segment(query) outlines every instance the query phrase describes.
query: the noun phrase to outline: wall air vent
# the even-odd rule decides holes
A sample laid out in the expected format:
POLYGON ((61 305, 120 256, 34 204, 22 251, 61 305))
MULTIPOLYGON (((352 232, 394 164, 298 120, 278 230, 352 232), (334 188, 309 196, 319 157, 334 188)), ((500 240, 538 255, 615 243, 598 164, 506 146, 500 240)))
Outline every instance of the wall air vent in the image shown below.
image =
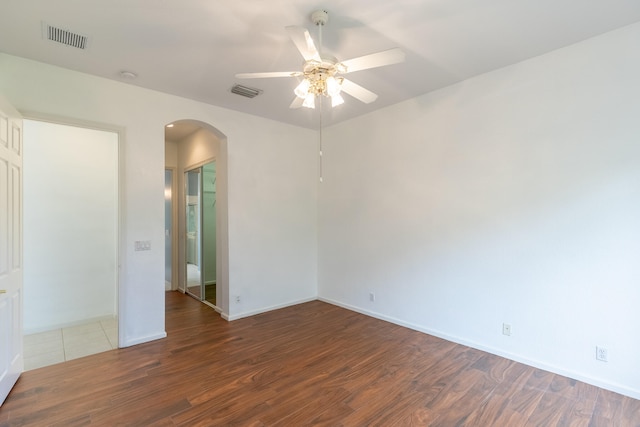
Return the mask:
POLYGON ((257 89, 248 87, 242 85, 236 84, 231 88, 231 92, 248 98, 253 98, 257 96, 262 93, 262 90, 257 89))
POLYGON ((79 49, 86 50, 89 44, 89 39, 87 36, 72 32, 68 30, 56 27, 43 22, 42 25, 42 34, 44 39, 62 44, 79 49))

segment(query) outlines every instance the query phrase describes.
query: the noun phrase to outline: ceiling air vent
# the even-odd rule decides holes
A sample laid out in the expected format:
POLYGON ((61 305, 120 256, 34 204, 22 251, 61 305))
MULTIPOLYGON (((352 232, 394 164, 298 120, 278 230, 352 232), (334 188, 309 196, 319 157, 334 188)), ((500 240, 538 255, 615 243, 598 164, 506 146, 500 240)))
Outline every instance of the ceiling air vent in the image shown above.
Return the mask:
POLYGON ((63 44, 72 47, 84 50, 88 48, 89 40, 87 36, 72 32, 68 30, 56 27, 43 22, 42 28, 43 32, 43 37, 47 40, 63 44))
POLYGON ((262 93, 262 90, 257 89, 248 87, 242 85, 236 84, 231 88, 231 92, 248 98, 253 98, 257 96, 261 93, 262 93))

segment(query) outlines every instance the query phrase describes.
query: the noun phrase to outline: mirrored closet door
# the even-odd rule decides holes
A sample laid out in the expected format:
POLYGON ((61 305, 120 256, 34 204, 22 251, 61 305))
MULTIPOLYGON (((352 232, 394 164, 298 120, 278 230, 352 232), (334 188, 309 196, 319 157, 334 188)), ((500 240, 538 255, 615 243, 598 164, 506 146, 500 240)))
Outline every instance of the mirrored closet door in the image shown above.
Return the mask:
POLYGON ((186 216, 186 290, 188 294, 212 306, 217 306, 216 271, 216 162, 212 161, 200 167, 185 172, 186 216))

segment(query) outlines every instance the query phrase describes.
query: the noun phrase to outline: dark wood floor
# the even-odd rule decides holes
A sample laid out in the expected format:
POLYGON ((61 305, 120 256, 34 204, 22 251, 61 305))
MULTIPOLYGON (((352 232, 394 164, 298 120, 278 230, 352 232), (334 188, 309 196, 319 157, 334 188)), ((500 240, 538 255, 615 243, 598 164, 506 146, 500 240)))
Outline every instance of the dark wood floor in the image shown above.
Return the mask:
POLYGON ((576 381, 316 301, 228 323, 209 307, 177 292, 167 292, 167 339, 111 351, 24 373, 0 411, 0 426, 70 426, 93 425, 170 426, 177 425, 200 426, 297 426, 313 424, 339 426, 407 426, 412 425, 467 426, 640 426, 640 401, 632 399, 576 381))

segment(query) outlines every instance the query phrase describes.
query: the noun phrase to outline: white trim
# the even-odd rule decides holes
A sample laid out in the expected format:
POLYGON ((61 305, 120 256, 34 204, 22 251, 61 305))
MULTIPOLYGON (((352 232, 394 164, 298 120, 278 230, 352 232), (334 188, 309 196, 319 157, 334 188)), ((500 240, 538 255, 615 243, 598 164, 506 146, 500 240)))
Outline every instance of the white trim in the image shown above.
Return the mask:
POLYGON ((200 300, 199 302, 203 303, 214 309, 217 313, 221 313, 221 309, 217 306, 213 304, 206 300, 200 300))
POLYGON ((293 301, 286 303, 263 308, 246 312, 242 312, 231 316, 227 313, 221 313, 222 318, 228 321, 232 321, 251 316, 275 310, 292 306, 309 302, 317 300, 319 298, 314 297, 301 300, 293 301))
POLYGON ((212 162, 216 162, 216 156, 212 156, 214 157, 211 157, 206 160, 197 162, 191 165, 186 166, 183 170, 183 172, 188 172, 200 168, 205 165, 212 162))
POLYGON ((151 335, 143 337, 138 337, 132 340, 127 340, 119 343, 119 348, 123 348, 156 340, 162 339, 167 337, 167 332, 160 333, 151 335))
POLYGON ((575 371, 565 369, 516 354, 500 350, 490 346, 486 346, 457 336, 453 336, 442 332, 424 327, 392 317, 346 304, 326 298, 318 297, 318 300, 375 318, 440 338, 452 342, 474 348, 480 350, 540 369, 564 376, 637 399, 640 399, 640 392, 622 385, 587 376, 575 371))
POLYGON ((165 277, 165 290, 178 290, 179 286, 179 266, 178 243, 179 239, 178 216, 178 205, 177 201, 178 189, 178 171, 177 167, 168 167, 165 160, 165 164, 164 171, 171 171, 171 213, 172 217, 171 230, 171 282, 167 288, 165 277))

